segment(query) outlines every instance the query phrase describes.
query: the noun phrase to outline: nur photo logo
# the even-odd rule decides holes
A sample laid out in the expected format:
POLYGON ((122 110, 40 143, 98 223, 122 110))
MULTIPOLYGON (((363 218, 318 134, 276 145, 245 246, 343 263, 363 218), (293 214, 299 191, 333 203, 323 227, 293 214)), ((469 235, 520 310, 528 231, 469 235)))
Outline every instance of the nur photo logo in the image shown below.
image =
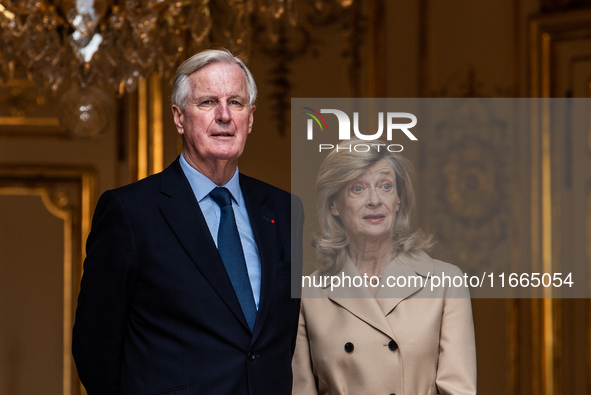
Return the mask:
MULTIPOLYGON (((348 114, 342 110, 334 109, 321 109, 317 111, 309 107, 301 107, 305 110, 303 113, 310 117, 307 121, 306 135, 308 140, 313 140, 315 127, 324 133, 329 132, 328 123, 322 114, 334 114, 338 123, 338 141, 351 140, 352 132, 355 138, 366 141, 372 141, 379 140, 385 132, 387 141, 392 141, 396 131, 400 131, 409 139, 413 141, 418 141, 417 137, 409 130, 417 125, 417 118, 414 114, 407 112, 377 112, 378 122, 378 128, 376 132, 362 133, 359 126, 359 112, 353 112, 353 121, 351 126, 351 120, 348 114)), ((402 144, 392 144, 388 145, 381 143, 375 144, 357 144, 347 147, 337 147, 332 144, 319 144, 319 151, 337 149, 345 149, 354 150, 360 152, 368 151, 373 146, 378 148, 384 147, 391 152, 399 152, 403 150, 402 144)))

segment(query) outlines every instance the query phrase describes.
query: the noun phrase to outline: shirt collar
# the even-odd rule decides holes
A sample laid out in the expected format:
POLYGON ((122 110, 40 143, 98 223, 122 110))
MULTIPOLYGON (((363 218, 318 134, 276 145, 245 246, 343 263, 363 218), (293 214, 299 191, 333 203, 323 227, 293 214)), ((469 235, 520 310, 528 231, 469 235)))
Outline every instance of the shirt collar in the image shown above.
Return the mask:
MULTIPOLYGON (((182 169, 190 184, 197 201, 200 202, 217 186, 213 181, 193 167, 188 163, 182 153, 180 156, 180 164, 182 169)), ((239 174, 238 168, 237 168, 229 181, 222 186, 229 190, 234 200, 239 206, 243 204, 242 194, 240 193, 239 174)))

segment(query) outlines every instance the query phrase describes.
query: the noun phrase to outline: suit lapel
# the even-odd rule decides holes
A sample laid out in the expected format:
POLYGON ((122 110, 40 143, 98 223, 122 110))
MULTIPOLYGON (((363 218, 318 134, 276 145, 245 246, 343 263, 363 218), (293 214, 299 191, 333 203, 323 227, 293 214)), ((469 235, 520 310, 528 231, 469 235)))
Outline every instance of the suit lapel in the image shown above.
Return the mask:
POLYGON ((206 222, 193 193, 189 183, 184 174, 177 159, 174 163, 162 172, 161 183, 161 193, 163 197, 160 207, 161 211, 181 244, 199 270, 214 290, 234 314, 243 324, 248 329, 247 323, 229 278, 210 233, 206 222))
POLYGON ((247 178, 240 176, 240 183, 254 236, 258 247, 261 261, 261 287, 259 303, 259 307, 256 318, 252 341, 254 342, 259 334, 266 319, 275 290, 277 273, 277 265, 280 254, 277 249, 279 245, 277 230, 277 226, 271 221, 276 218, 275 213, 271 208, 266 205, 267 197, 259 190, 251 186, 247 178))

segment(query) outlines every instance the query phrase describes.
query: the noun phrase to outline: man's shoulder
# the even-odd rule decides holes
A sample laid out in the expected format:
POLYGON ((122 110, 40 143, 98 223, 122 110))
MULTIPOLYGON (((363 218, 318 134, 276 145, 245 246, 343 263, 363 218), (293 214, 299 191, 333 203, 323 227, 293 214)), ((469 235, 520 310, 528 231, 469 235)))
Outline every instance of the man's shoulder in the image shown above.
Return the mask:
POLYGON ((140 180, 106 191, 105 194, 115 195, 121 198, 139 198, 143 196, 148 196, 153 193, 158 191, 160 186, 160 179, 161 173, 157 173, 140 180))
POLYGON ((242 191, 246 198, 252 202, 259 202, 279 212, 291 214, 292 218, 298 218, 298 221, 303 221, 303 206, 299 197, 277 187, 257 179, 245 175, 240 172, 240 183, 242 191))
MULTIPOLYGON (((107 191, 108 194, 114 194, 121 197, 138 198, 149 196, 162 190, 163 182, 164 178, 178 177, 182 180, 182 171, 179 173, 180 167, 177 163, 177 160, 168 167, 162 171, 146 177, 142 179, 107 191)), ((177 183, 177 180, 172 181, 177 183)))
POLYGON ((240 172, 240 183, 242 187, 246 187, 250 191, 256 191, 260 192, 280 198, 289 199, 292 195, 288 192, 284 190, 265 182, 255 178, 246 175, 240 172))

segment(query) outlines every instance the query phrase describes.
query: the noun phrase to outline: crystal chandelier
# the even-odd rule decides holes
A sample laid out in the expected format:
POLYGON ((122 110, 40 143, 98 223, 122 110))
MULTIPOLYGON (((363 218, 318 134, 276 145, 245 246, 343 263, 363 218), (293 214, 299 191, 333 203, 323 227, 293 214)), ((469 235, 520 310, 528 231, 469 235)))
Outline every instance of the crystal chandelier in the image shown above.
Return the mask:
POLYGON ((24 70, 28 79, 41 89, 57 92, 63 86, 69 88, 74 82, 81 87, 98 86, 104 89, 110 87, 119 93, 135 91, 139 80, 155 73, 169 77, 183 59, 192 53, 213 43, 221 43, 237 53, 249 54, 255 30, 265 32, 259 37, 267 43, 278 44, 278 36, 281 26, 297 27, 305 10, 321 11, 328 6, 345 8, 351 6, 352 0, 75 0, 0 0, 0 82, 13 78, 18 70, 24 70))

